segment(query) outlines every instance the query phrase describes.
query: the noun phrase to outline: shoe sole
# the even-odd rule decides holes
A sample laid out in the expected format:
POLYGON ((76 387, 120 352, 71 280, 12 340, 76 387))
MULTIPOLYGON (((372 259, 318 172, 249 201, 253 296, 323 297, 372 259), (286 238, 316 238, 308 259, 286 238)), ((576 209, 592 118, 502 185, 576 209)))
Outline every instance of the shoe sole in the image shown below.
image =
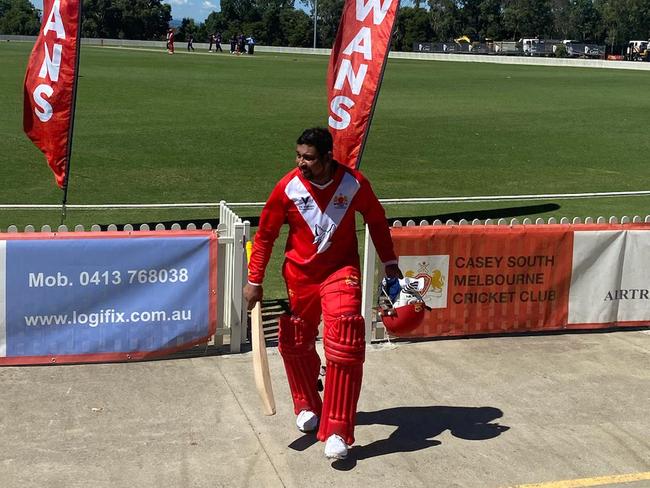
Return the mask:
POLYGON ((348 455, 343 456, 339 455, 327 455, 326 453, 326 457, 327 459, 338 460, 343 460, 347 459, 348 455))

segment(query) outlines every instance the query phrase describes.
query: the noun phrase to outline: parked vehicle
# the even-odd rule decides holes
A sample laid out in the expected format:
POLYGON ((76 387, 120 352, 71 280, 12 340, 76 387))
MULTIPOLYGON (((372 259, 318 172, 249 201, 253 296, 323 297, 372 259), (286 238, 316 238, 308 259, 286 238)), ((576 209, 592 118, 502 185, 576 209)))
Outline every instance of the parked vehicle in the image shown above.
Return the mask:
POLYGON ((563 40, 562 42, 566 49, 568 57, 579 58, 588 58, 595 59, 604 58, 605 54, 605 46, 581 41, 571 40, 563 40))
POLYGON ((649 42, 640 40, 633 40, 628 42, 628 45, 626 51, 626 59, 629 61, 648 61, 649 56, 648 47, 649 42))
POLYGON ((547 39, 543 39, 539 38, 524 38, 519 41, 523 55, 528 56, 553 56, 555 51, 555 45, 560 41, 547 39))
POLYGON ((540 42, 544 42, 537 38, 524 38, 520 40, 522 47, 522 51, 525 56, 533 56, 538 55, 540 48, 540 42))

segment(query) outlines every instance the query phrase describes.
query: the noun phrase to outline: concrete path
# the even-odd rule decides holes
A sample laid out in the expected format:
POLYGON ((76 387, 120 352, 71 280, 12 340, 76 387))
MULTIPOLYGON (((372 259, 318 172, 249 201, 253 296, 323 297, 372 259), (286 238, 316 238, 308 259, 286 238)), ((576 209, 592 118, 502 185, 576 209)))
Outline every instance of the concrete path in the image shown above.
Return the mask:
POLYGON ((296 430, 281 360, 275 348, 268 349, 278 412, 274 417, 263 417, 252 378, 251 353, 231 355, 225 353, 128 364, 99 364, 64 366, 5 367, 0 369, 0 488, 147 487, 372 487, 501 488, 536 483, 536 487, 600 486, 629 488, 650 487, 650 331, 634 331, 465 339, 374 345, 368 349, 364 383, 357 421, 357 441, 347 461, 328 462, 322 455, 323 445, 296 430), (561 480, 581 480, 559 485, 561 480))

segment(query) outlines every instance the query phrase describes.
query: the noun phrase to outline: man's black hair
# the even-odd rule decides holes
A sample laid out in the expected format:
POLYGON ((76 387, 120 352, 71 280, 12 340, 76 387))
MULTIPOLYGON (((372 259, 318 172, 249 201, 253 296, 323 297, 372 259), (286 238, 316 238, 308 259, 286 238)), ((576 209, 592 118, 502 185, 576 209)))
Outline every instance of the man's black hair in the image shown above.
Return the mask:
POLYGON ((301 145, 301 144, 308 145, 315 147, 321 157, 333 150, 333 139, 328 129, 319 127, 305 129, 296 142, 296 144, 301 145))

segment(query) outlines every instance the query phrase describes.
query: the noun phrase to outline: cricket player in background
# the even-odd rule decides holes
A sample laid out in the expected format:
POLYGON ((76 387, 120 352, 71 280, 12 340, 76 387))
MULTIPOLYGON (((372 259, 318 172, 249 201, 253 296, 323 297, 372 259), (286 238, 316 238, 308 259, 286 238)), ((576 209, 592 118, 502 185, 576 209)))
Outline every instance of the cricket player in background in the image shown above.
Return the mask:
POLYGON ((174 29, 169 27, 166 38, 167 44, 167 48, 168 54, 174 54, 174 29))

